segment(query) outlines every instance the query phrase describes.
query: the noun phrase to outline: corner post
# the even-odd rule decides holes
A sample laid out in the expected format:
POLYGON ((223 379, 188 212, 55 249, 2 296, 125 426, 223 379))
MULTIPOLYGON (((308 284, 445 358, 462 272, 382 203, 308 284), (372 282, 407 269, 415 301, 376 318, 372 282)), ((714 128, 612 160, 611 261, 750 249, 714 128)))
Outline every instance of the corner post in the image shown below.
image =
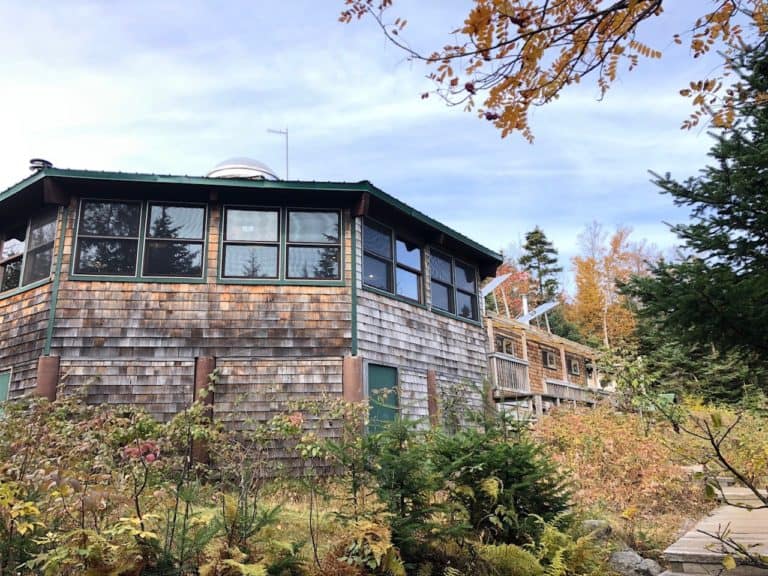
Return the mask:
MULTIPOLYGON (((193 398, 193 402, 199 400, 204 407, 203 412, 204 417, 209 424, 213 419, 214 399, 214 393, 210 388, 211 384, 209 376, 216 369, 216 361, 215 357, 207 356, 202 356, 195 359, 193 398)), ((192 448, 192 457, 193 461, 201 463, 208 463, 210 455, 205 441, 193 441, 192 448)))
POLYGON ((37 371, 37 378, 35 390, 35 395, 46 398, 51 402, 55 402, 57 395, 57 387, 59 382, 60 356, 42 356, 38 358, 37 371))

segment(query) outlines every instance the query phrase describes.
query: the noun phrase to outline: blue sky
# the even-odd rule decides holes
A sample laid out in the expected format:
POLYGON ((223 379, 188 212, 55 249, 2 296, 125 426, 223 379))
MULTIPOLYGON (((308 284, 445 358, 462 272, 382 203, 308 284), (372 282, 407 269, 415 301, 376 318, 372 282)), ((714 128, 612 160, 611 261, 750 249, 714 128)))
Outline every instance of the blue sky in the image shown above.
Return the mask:
MULTIPOLYGON (((224 158, 247 155, 257 158, 284 175, 284 140, 266 130, 289 128, 291 179, 355 181, 364 179, 493 249, 514 249, 526 232, 539 224, 559 249, 565 266, 578 250, 577 235, 589 221, 634 227, 634 239, 645 238, 665 250, 674 242, 664 223, 687 217, 649 183, 648 169, 686 178, 702 168, 711 142, 704 130, 685 132, 678 127, 691 110, 677 93, 689 80, 702 78, 716 67, 716 59, 691 61, 686 48, 672 45, 672 34, 685 29, 702 0, 677 0, 659 25, 640 30, 640 38, 665 52, 662 61, 643 61, 636 72, 625 73, 600 103, 595 86, 587 81, 562 95, 558 102, 535 111, 532 122, 537 141, 532 146, 517 135, 502 139, 491 125, 433 98, 422 100, 418 95, 431 88, 426 69, 386 43, 371 22, 343 26, 336 20, 343 0, 305 0, 220 2, 145 0, 110 2, 5 0, 0 3, 0 74, 2 78, 0 190, 27 176, 30 157, 44 157, 59 167, 202 175, 224 158)), ((405 34, 415 48, 424 50, 443 45, 466 14, 467 0, 399 0, 397 12, 410 20, 405 34)))

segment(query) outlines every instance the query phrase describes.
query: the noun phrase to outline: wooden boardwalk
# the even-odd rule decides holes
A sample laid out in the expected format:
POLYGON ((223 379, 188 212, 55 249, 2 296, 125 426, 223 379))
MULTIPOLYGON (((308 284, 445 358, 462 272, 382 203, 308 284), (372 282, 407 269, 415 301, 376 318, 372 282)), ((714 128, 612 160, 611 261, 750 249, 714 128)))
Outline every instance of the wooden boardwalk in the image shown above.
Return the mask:
MULTIPOLYGON (((721 533, 728 529, 731 538, 745 546, 754 546, 750 551, 768 556, 768 509, 750 510, 729 505, 721 505, 663 553, 671 569, 661 576, 680 576, 684 575, 711 576, 721 574, 731 576, 768 576, 768 569, 761 569, 740 565, 736 569, 724 571, 722 561, 726 552, 722 543, 700 532, 721 533)), ((757 506, 761 503, 752 493, 743 488, 730 486, 723 489, 728 502, 757 506)))

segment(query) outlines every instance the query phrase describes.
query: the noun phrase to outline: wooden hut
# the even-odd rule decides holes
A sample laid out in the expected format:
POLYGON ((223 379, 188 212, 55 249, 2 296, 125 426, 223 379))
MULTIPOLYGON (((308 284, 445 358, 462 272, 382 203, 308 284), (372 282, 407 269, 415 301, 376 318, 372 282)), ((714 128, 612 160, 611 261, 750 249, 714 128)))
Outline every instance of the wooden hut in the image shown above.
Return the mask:
POLYGON ((0 393, 12 398, 34 392, 53 398, 59 385, 85 389, 90 402, 140 405, 164 421, 188 406, 213 369, 218 375, 214 406, 215 417, 237 428, 249 419, 263 420, 293 401, 324 396, 364 400, 383 387, 392 391, 377 417, 390 418, 396 409, 408 416, 428 416, 441 395, 450 395, 461 382, 480 385, 487 375, 486 336, 478 286, 483 278, 494 275, 501 256, 403 203, 369 183, 279 181, 263 166, 245 159, 222 166, 205 178, 60 169, 45 165, 0 195, 0 393))

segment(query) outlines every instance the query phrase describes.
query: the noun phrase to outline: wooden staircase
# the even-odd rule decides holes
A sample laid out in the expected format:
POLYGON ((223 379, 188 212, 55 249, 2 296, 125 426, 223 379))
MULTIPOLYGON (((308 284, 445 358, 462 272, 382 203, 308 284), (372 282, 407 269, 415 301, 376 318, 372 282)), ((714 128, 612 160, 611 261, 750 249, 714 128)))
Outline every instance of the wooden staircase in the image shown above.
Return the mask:
MULTIPOLYGON (((703 531, 712 534, 721 533, 727 528, 732 539, 746 546, 754 546, 750 551, 768 556, 768 508, 750 510, 730 505, 721 505, 675 543, 665 550, 664 556, 671 568, 660 576, 713 576, 717 575, 732 576, 768 576, 768 569, 739 565, 733 570, 724 570, 722 561, 726 554, 722 544, 711 537, 701 533, 703 531)), ((746 488, 727 486, 723 488, 726 498, 729 502, 755 506, 761 505, 759 499, 746 488)))

